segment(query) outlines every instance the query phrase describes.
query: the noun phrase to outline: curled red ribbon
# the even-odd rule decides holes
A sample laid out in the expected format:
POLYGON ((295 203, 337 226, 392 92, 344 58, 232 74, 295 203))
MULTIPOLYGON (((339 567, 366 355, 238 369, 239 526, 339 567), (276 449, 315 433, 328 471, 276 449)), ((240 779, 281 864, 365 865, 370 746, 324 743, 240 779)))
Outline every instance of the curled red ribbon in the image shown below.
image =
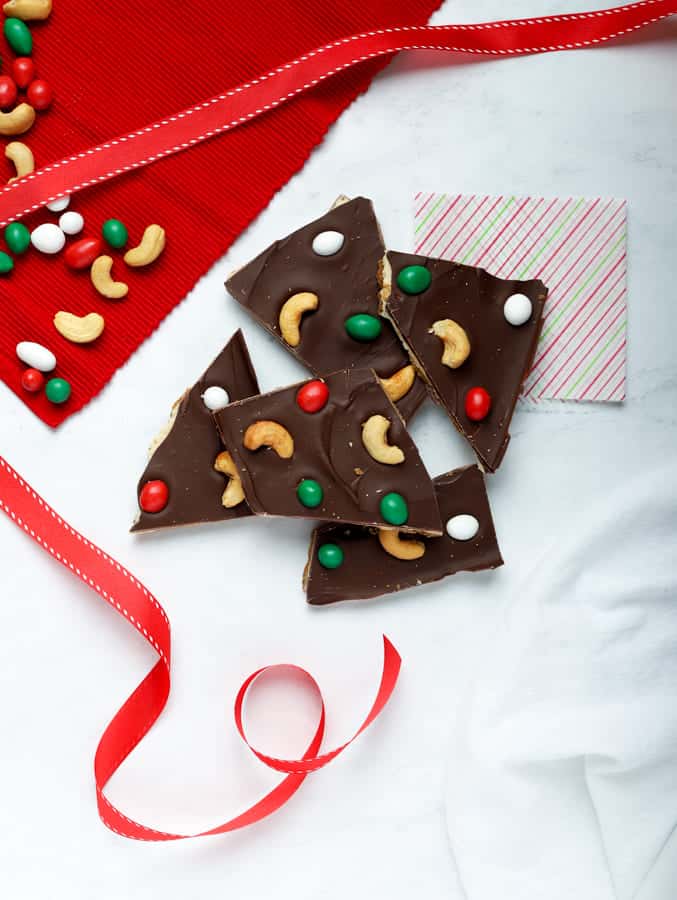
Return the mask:
POLYGON ((48 553, 89 586, 133 625, 159 656, 159 660, 116 714, 101 737, 95 756, 95 781, 99 815, 106 826, 124 837, 148 841, 169 841, 229 832, 257 822, 279 809, 298 789, 309 773, 320 769, 338 755, 373 722, 387 703, 397 682, 401 663, 399 654, 387 637, 383 635, 384 659, 381 680, 376 697, 364 721, 352 738, 333 750, 319 754, 325 727, 325 707, 320 689, 313 676, 299 666, 275 665, 261 668, 247 678, 238 692, 234 707, 235 724, 242 738, 256 756, 269 767, 287 775, 280 783, 257 803, 235 818, 198 834, 184 835, 155 830, 130 819, 107 800, 104 789, 111 776, 152 727, 166 705, 170 690, 171 641, 169 619, 156 598, 127 570, 65 522, 0 455, 0 508, 48 553), (290 668, 301 674, 318 696, 321 710, 317 728, 302 758, 298 760, 277 759, 255 749, 247 739, 243 722, 243 705, 248 691, 262 674, 290 668))
POLYGON ((522 55, 591 47, 630 33, 677 12, 677 0, 641 0, 611 9, 517 20, 463 25, 413 26, 380 29, 343 38, 308 52, 254 80, 138 130, 51 164, 10 184, 0 191, 0 226, 21 217, 66 193, 72 193, 141 167, 243 124, 277 107, 332 76, 364 61, 405 50, 434 50, 491 56, 522 55))

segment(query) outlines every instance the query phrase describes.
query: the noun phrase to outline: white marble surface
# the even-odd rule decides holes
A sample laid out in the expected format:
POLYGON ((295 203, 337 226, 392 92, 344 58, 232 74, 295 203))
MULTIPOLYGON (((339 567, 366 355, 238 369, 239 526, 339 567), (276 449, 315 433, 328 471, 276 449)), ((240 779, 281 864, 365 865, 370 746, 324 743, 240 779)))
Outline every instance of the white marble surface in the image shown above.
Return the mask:
MULTIPOLYGON (((130 567, 161 599, 174 625, 174 687, 167 712, 110 786, 111 799, 130 815, 159 828, 192 830, 213 825, 259 797, 276 780, 242 746, 229 718, 233 695, 245 675, 266 662, 294 661, 313 670, 327 694, 330 745, 348 736, 366 709, 376 686, 381 632, 389 634, 405 658, 401 682, 386 714, 348 753, 306 783, 288 806, 262 825, 224 838, 157 846, 123 841, 98 823, 91 764, 98 737, 111 716, 154 660, 134 633, 96 598, 7 523, 0 521, 2 576, 0 680, 3 696, 0 891, 15 900, 27 898, 264 898, 425 897, 429 900, 464 896, 446 833, 443 789, 456 713, 500 634, 497 615, 525 567, 543 554, 553 521, 575 528, 589 501, 643 466, 675 453, 676 356, 675 236, 677 223, 677 77, 674 61, 677 21, 615 48, 495 62, 456 60, 428 54, 401 58, 349 109, 311 160, 93 403, 54 434, 29 414, 9 391, 0 391, 1 450, 67 519, 130 567), (513 421, 513 446, 489 490, 507 566, 496 573, 465 576, 379 602, 314 610, 306 607, 300 586, 308 528, 302 524, 253 521, 133 539, 126 531, 134 512, 134 487, 148 444, 173 402, 236 327, 243 326, 265 389, 298 378, 302 371, 223 295, 224 275, 280 235, 322 211, 339 192, 372 196, 391 247, 410 248, 411 197, 417 189, 623 196, 629 200, 629 399, 622 407, 566 408, 545 414, 520 412, 513 421)), ((252 702, 253 715, 267 703, 270 717, 252 724, 252 734, 274 753, 300 750, 315 709, 291 684, 252 702)), ((548 0, 452 0, 435 16, 435 22, 468 21, 586 8, 586 3, 548 0)), ((427 409, 413 427, 431 472, 470 461, 469 453, 437 410, 427 409)))

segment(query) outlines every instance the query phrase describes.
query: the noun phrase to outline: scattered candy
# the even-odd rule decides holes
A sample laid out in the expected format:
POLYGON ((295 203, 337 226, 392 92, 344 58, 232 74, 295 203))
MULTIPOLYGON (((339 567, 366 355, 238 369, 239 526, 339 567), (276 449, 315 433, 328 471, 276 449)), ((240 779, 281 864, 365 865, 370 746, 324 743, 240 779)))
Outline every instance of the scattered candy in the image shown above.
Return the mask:
POLYGON ((30 245, 31 240, 31 236, 27 227, 22 222, 13 222, 6 226, 4 233, 5 242, 12 252, 19 255, 25 252, 30 245))
POLYGON ((404 292, 408 294, 419 294, 425 291, 430 286, 432 279, 431 273, 425 266, 419 265, 411 265, 400 270, 397 279, 397 286, 404 292))
POLYGON ((211 386, 205 390, 201 396, 205 405, 210 411, 215 412, 224 408, 229 404, 230 400, 229 396, 226 390, 219 386, 211 386))
POLYGON ((52 102, 53 98, 52 87, 44 80, 38 79, 31 82, 27 89, 26 95, 28 103, 36 110, 41 111, 48 109, 52 102))
POLYGON ((312 246, 314 253, 320 256, 332 256, 339 252, 344 243, 344 236, 341 232, 328 230, 321 232, 313 239, 312 246))
POLYGON ((31 33, 29 29, 24 22, 17 18, 11 17, 5 20, 4 29, 4 33, 5 37, 13 51, 20 56, 28 56, 32 53, 33 43, 31 33))
POLYGON ((61 251, 65 244, 65 235, 57 225, 52 223, 43 223, 31 232, 31 242, 36 249, 41 252, 47 254, 55 254, 61 251))
POLYGON ((331 543, 326 543, 319 548, 317 554, 318 560, 323 567, 327 569, 335 569, 341 566, 344 560, 344 552, 338 545, 331 543))
POLYGON ((382 327, 381 321, 375 316, 368 314, 355 314, 346 319, 344 325, 346 331, 350 337, 359 342, 370 342, 378 338, 381 333, 382 327))
POLYGON ((521 326, 531 319, 533 308, 531 301, 526 295, 519 293, 515 293, 508 298, 504 304, 503 310, 506 321, 513 326, 521 326))
POLYGON ((64 379, 56 377, 49 380, 46 385, 45 392, 48 400, 57 405, 65 403, 69 398, 71 394, 71 385, 64 379))
POLYGON ((7 274, 13 270, 14 266, 14 262, 11 256, 4 252, 5 251, 0 251, 0 274, 7 274))
POLYGON ((449 536, 453 539, 463 541, 468 541, 475 537, 479 530, 479 522, 474 516, 467 514, 459 514, 449 519, 446 524, 446 529, 449 536))
POLYGON ((491 398, 488 392, 482 387, 475 387, 468 390, 465 399, 465 412, 467 417, 473 421, 483 421, 487 416, 491 408, 491 398))
POLYGON ((16 353, 18 358, 26 365, 42 372, 51 372, 56 366, 56 358, 52 352, 42 345, 35 342, 23 341, 16 344, 16 353))
POLYGON ((33 393, 39 392, 42 388, 45 380, 43 374, 35 368, 28 368, 23 373, 21 379, 22 387, 27 391, 33 393))
POLYGON ((385 495, 380 502, 380 513, 383 519, 390 524, 398 526, 406 524, 408 517, 408 507, 406 501, 399 493, 392 492, 385 495))
POLYGON ((161 512, 167 505, 169 498, 169 490, 167 484, 161 480, 152 480, 145 483, 142 488, 139 495, 139 506, 144 512, 151 513, 161 512))
POLYGON ((69 207, 71 196, 66 194, 46 204, 47 209, 53 212, 61 212, 69 207))
POLYGON ((66 235, 74 235, 80 233, 84 226, 84 218, 80 213, 73 211, 67 211, 62 214, 59 219, 59 226, 66 235))
POLYGON ((329 396, 329 390, 326 384, 320 380, 313 380, 302 386, 297 393, 296 398, 297 404, 303 411, 311 414, 320 411, 327 403, 329 396))
POLYGON ((35 76, 35 66, 33 60, 28 57, 17 57, 12 64, 12 72, 13 78, 17 86, 22 89, 26 89, 33 80, 35 76))
POLYGON ((117 249, 121 248, 127 243, 128 235, 127 229, 123 223, 116 219, 109 219, 102 225, 102 233, 105 240, 110 246, 117 249))
POLYGON ((316 508, 322 503, 324 495, 323 490, 319 483, 312 479, 303 479, 297 487, 297 496, 302 505, 308 508, 316 508))
POLYGON ((17 86, 14 80, 8 76, 0 76, 0 109, 8 109, 12 107, 16 101, 18 93, 17 86))
POLYGON ((101 253, 103 246, 101 239, 94 237, 83 238, 69 245, 66 250, 64 256, 64 260, 69 267, 76 270, 88 269, 94 261, 101 253))

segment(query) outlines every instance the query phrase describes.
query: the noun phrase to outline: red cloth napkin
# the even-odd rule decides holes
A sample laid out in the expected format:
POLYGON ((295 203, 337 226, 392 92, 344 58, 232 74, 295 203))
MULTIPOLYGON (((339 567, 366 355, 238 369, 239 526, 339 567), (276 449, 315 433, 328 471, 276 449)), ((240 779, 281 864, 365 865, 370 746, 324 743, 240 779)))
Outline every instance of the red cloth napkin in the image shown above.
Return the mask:
MULTIPOLYGON (((51 258, 32 249, 16 259, 14 272, 2 282, 0 308, 0 377, 48 424, 55 427, 95 396, 115 372, 305 161, 333 121, 367 85, 388 59, 370 62, 346 72, 243 127, 143 169, 77 195, 71 205, 86 217, 84 236, 99 234, 103 221, 111 216, 126 222, 133 246, 151 221, 162 225, 168 233, 167 250, 148 270, 132 270, 123 264, 121 251, 109 251, 115 260, 113 274, 130 285, 128 299, 109 302, 96 293, 86 273, 67 270, 62 253, 51 258), (15 344, 24 339, 47 345, 58 357, 57 374, 72 384, 72 397, 61 407, 24 391, 19 382, 24 367, 15 356, 15 344), (57 333, 51 321, 59 308, 80 315, 96 310, 106 318, 106 330, 93 345, 72 345, 57 333)), ((305 0, 269 0, 264 4, 232 0, 227 5, 199 0, 147 3, 114 2, 93 4, 88 0, 59 0, 47 22, 32 25, 37 76, 48 80, 55 93, 55 103, 22 139, 32 148, 38 167, 147 124, 251 78, 328 41, 370 28, 425 23, 440 0, 337 0, 327 5, 305 0)), ((58 216, 45 210, 24 220, 30 229, 42 221, 58 221, 58 216)), ((5 46, 2 71, 9 74, 13 52, 5 46)), ((5 162, 5 178, 15 174, 5 162)))

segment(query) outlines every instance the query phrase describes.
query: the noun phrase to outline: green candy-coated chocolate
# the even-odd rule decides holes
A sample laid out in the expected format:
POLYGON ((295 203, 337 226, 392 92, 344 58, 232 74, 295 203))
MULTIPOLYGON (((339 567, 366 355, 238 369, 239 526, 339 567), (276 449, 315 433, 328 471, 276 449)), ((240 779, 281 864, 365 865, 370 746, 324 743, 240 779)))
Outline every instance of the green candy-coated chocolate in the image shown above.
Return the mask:
POLYGON ((408 517, 408 507, 404 498, 398 493, 392 492, 385 495, 380 502, 380 512, 382 517, 387 523, 398 526, 406 524, 408 517))
POLYGON ((432 278, 430 271, 426 267, 419 265, 411 265, 400 270, 397 279, 397 284, 402 291, 408 294, 419 294, 425 291, 430 285, 432 278))
POLYGON ((10 46, 18 56, 23 57, 32 55, 33 43, 31 32, 24 22, 18 18, 10 17, 5 20, 4 27, 4 35, 10 46))
POLYGON ((12 222, 5 228, 4 235, 5 241, 10 250, 17 255, 24 253, 30 245, 30 232, 26 226, 20 222, 12 222))
POLYGON ((344 325, 346 331, 350 337, 357 341, 364 342, 370 342, 378 338, 381 333, 382 327, 380 319, 369 314, 355 314, 346 319, 344 325))
POLYGON ((128 239, 128 233, 127 229, 123 223, 116 219, 107 219, 102 226, 102 234, 107 243, 112 247, 118 249, 124 247, 128 239))
POLYGON ((297 496, 302 505, 308 508, 316 508, 321 504, 324 496, 322 488, 318 482, 312 479, 303 479, 299 484, 297 488, 297 496))
POLYGON ((55 404, 61 404, 67 401, 71 394, 71 385, 64 379, 56 377, 49 380, 46 385, 45 392, 48 400, 55 404))
POLYGON ((320 547, 317 554, 318 560, 323 567, 327 569, 335 569, 341 566, 344 560, 344 552, 337 544, 327 543, 320 547))
POLYGON ((13 270, 14 266, 14 262, 11 256, 4 252, 0 250, 0 274, 4 275, 9 273, 13 270))

